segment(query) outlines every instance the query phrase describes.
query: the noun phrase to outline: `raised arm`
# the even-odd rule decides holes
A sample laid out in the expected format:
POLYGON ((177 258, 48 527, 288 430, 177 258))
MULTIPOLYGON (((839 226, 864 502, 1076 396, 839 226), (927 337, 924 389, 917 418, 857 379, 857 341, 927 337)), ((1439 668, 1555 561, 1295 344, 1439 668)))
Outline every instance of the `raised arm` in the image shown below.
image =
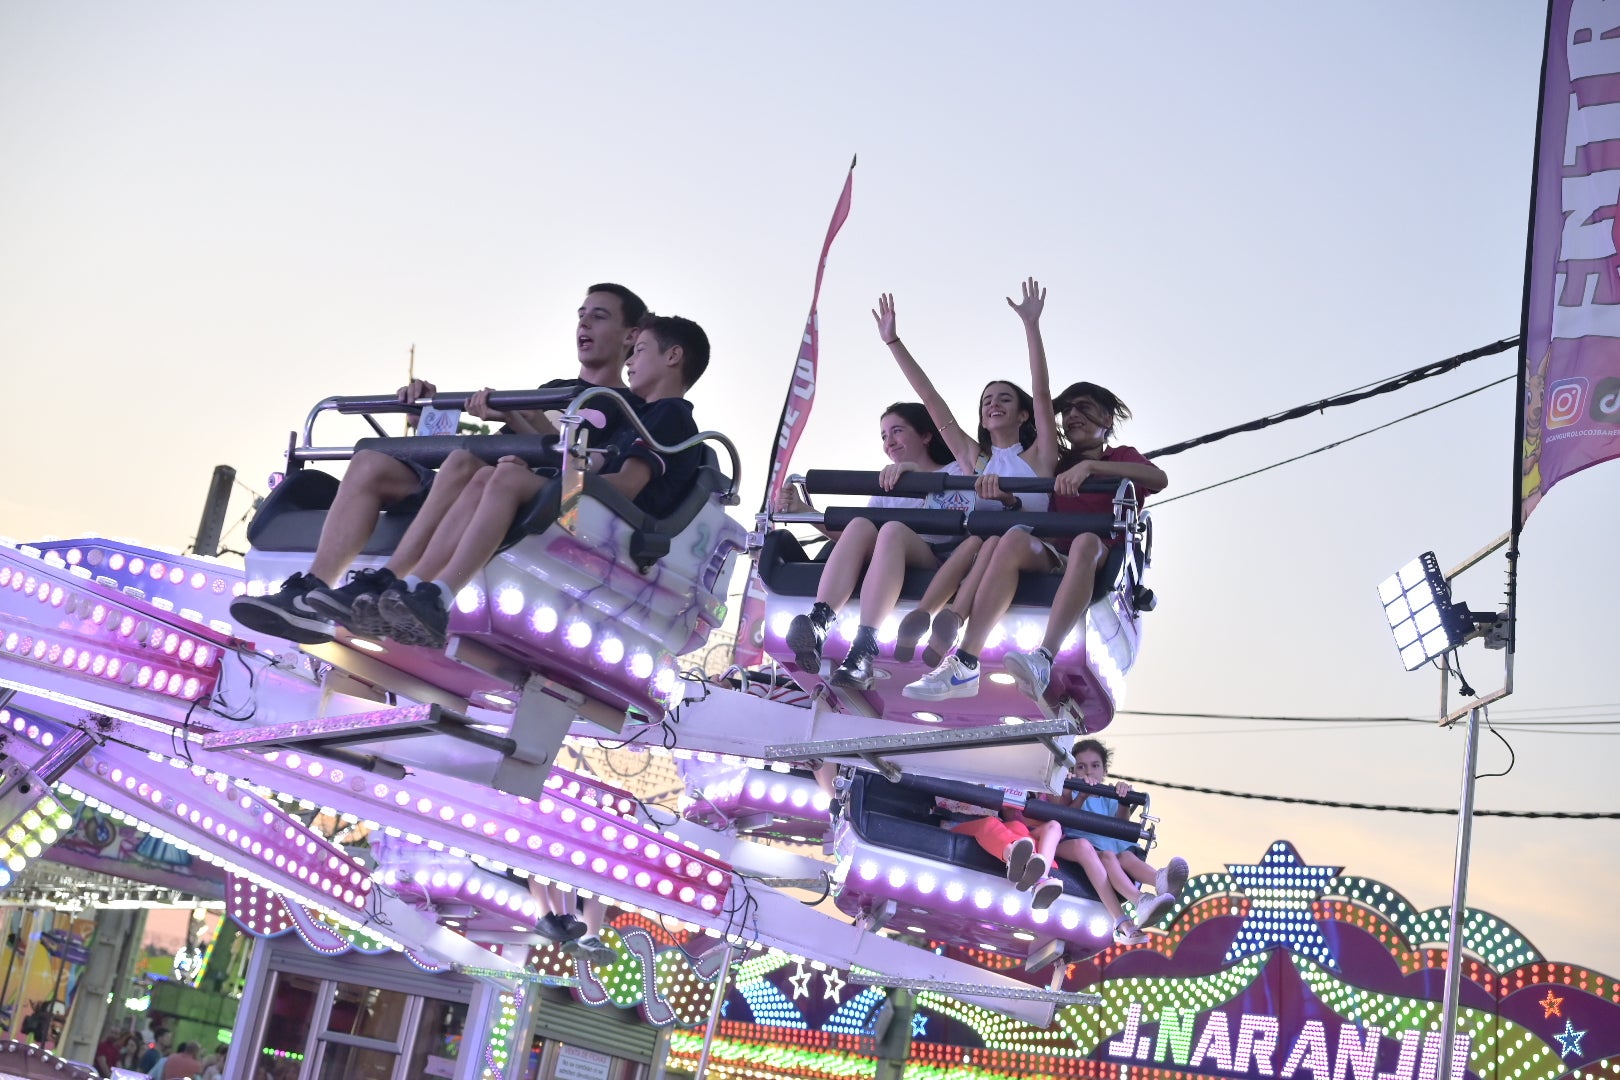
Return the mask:
POLYGON ((919 399, 923 403, 952 453, 968 474, 976 472, 980 449, 975 439, 961 428, 948 406, 929 378, 899 338, 896 328, 893 294, 882 294, 873 313, 880 337, 886 345, 919 399))
POLYGON ((1053 476, 1061 450, 1055 413, 1051 406, 1052 398, 1047 360, 1039 325, 1047 291, 1031 276, 1022 284, 1022 299, 1018 303, 1008 296, 1007 303, 1018 315, 1024 327, 1031 371, 1031 392, 1035 405, 1033 420, 1036 428, 1036 441, 1021 454, 1039 476, 1053 476))

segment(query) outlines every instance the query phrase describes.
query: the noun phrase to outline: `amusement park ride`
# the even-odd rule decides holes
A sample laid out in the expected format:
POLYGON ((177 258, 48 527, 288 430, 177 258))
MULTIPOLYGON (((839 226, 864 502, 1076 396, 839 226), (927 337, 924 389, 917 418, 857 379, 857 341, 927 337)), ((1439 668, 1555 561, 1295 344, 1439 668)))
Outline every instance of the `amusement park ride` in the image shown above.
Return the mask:
MULTIPOLYGON (((1051 536, 1087 531, 1118 537, 1082 626, 1062 644, 1047 699, 1031 702, 1000 669, 1004 652, 1038 642, 1054 581, 1029 576, 983 654, 988 676, 978 697, 917 706, 896 692, 922 668, 883 660, 888 675, 869 693, 834 687, 821 671, 797 671, 783 637, 789 617, 807 606, 822 567, 784 527, 816 515, 764 515, 752 535, 730 517, 741 466, 734 446, 717 432, 695 436, 706 462, 690 495, 665 519, 651 519, 589 472, 577 398, 561 422, 563 451, 515 436, 385 436, 373 416, 399 407, 392 398, 330 398, 316 406, 288 451, 288 473, 253 519, 245 568, 94 537, 0 547, 0 827, 7 845, 2 888, 67 827, 62 797, 124 815, 230 873, 234 898, 272 891, 334 927, 356 929, 430 963, 520 985, 525 967, 492 945, 540 940, 529 882, 555 883, 713 936, 716 950, 761 947, 860 973, 877 985, 937 989, 1041 1025, 1078 995, 1059 990, 1065 967, 1109 946, 1114 924, 1084 878, 1058 870, 1065 894, 1041 911, 970 838, 941 828, 934 796, 999 808, 1066 787, 1072 739, 1108 725, 1138 650, 1152 532, 1128 482, 1112 487, 1114 513, 1088 516, 831 508, 824 522, 833 530, 853 516, 900 517, 930 533, 990 535, 1021 524, 1051 536), (305 646, 251 632, 230 614, 235 597, 261 594, 309 564, 337 480, 309 466, 354 452, 314 442, 315 421, 331 413, 363 416, 380 435, 357 444, 433 467, 458 446, 491 461, 514 451, 557 475, 520 517, 503 550, 455 600, 443 650, 357 638, 339 626, 331 643, 305 646), (600 740, 672 750, 688 784, 682 820, 660 824, 636 796, 557 765, 564 743, 600 740), (755 558, 769 597, 764 644, 774 670, 713 679, 685 666, 724 620, 727 586, 738 558, 755 558), (357 857, 293 810, 323 808, 371 825, 366 853, 357 857), (990 949, 1026 962, 1018 978, 952 959, 948 945, 990 949), (828 893, 848 920, 805 905, 790 887, 828 893)), ((1151 847, 1153 818, 1126 821, 1032 800, 1027 812, 1151 847)), ((794 481, 821 495, 876 494, 876 474, 813 471, 794 481)), ((409 519, 386 513, 356 568, 381 564, 409 519)), ((963 479, 910 473, 891 494, 916 494, 963 479)), ((534 391, 498 395, 503 408, 559 404, 534 391)), ((1051 480, 1004 481, 1007 490, 1050 490, 1051 480)), ((463 395, 438 394, 433 406, 459 408, 463 395)))

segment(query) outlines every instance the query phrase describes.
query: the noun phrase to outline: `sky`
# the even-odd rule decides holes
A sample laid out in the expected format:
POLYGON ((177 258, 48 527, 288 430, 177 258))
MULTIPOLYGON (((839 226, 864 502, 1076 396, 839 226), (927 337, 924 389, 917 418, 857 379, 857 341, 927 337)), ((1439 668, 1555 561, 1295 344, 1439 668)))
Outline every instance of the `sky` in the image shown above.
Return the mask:
MULTIPOLYGON (((1050 289, 1043 325, 1056 386, 1084 377, 1111 387, 1136 411, 1120 439, 1145 450, 1359 386, 1517 333, 1544 11, 1513 2, 1171 5, 886 3, 617 5, 352 3, 53 5, 0 0, 0 362, 12 417, 1 427, 0 533, 19 539, 98 533, 180 548, 191 540, 214 465, 240 470, 233 523, 280 465, 288 434, 323 396, 391 391, 415 367, 447 389, 520 388, 572 372, 574 312, 587 284, 612 279, 708 329, 714 363, 692 394, 700 424, 727 432, 745 452, 744 508, 755 507, 810 297, 816 254, 851 156, 858 153, 852 211, 826 268, 818 398, 793 468, 879 466, 878 413, 909 393, 867 314, 881 290, 895 293, 900 333, 964 416, 989 377, 1028 378, 1019 324, 1002 299, 1032 274, 1050 289)), ((1151 583, 1159 594, 1125 704, 1132 710, 1291 716, 1432 717, 1438 676, 1403 672, 1376 599, 1376 584, 1424 549, 1455 565, 1508 527, 1515 397, 1510 382, 1341 447, 1159 508, 1151 583)), ((1463 734, 1425 724, 1330 725, 1124 715, 1107 730, 1119 773, 1171 783, 1396 806, 1456 805, 1463 734)), ((1541 503, 1524 534, 1515 694, 1490 712, 1494 722, 1620 717, 1612 600, 1620 595, 1620 464, 1568 478, 1541 503)), ((1456 825, 1451 817, 1299 807, 1156 789, 1162 841, 1202 872, 1259 859, 1271 839, 1291 839, 1306 859, 1386 882, 1423 909, 1449 901, 1456 825)), ((1620 945, 1596 900, 1620 887, 1615 822, 1479 820, 1467 899, 1510 921, 1548 957, 1620 975, 1620 945)), ((1513 374, 1511 351, 1397 393, 1162 460, 1174 496, 1285 459, 1513 374)), ((1516 764, 1477 786, 1481 809, 1613 812, 1617 725, 1505 730, 1516 764)), ((1456 596, 1483 610, 1501 602, 1505 564, 1498 555, 1460 580, 1456 596)), ((1462 660, 1476 688, 1500 686, 1503 656, 1471 645, 1462 660)), ((1507 768, 1504 743, 1484 737, 1481 772, 1507 768)), ((332 420, 319 441, 350 442, 363 428, 332 420)))

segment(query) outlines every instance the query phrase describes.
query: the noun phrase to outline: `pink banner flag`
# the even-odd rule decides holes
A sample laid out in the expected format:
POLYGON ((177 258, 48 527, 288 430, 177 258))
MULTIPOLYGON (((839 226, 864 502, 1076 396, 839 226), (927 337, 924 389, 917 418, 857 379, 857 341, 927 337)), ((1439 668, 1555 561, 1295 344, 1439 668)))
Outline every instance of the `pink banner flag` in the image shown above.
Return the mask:
MULTIPOLYGON (((788 473, 789 462, 808 421, 815 394, 819 350, 818 303, 828 252, 850 211, 854 163, 853 159, 820 252, 810 309, 778 428, 772 455, 772 464, 762 500, 761 513, 766 511, 788 473)), ((756 568, 750 572, 742 605, 738 634, 734 650, 734 661, 747 667, 762 661, 765 605, 765 593, 756 568)))
POLYGON ((1545 494, 1564 477, 1620 455, 1620 175, 1620 6, 1598 0, 1551 0, 1533 190, 1521 360, 1522 410, 1520 468, 1514 495, 1520 500, 1516 526, 1521 525, 1545 494))

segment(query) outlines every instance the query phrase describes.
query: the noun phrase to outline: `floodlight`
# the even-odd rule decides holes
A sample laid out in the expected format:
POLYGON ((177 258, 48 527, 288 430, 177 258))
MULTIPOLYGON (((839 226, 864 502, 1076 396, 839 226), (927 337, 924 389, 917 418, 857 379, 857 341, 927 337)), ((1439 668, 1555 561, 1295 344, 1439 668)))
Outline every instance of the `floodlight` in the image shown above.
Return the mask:
POLYGON ((1452 602, 1449 582, 1440 568, 1434 552, 1428 551, 1409 563, 1379 586, 1380 597, 1405 668, 1410 671, 1458 647, 1472 635, 1477 625, 1497 622, 1496 615, 1470 612, 1466 605, 1452 602))

